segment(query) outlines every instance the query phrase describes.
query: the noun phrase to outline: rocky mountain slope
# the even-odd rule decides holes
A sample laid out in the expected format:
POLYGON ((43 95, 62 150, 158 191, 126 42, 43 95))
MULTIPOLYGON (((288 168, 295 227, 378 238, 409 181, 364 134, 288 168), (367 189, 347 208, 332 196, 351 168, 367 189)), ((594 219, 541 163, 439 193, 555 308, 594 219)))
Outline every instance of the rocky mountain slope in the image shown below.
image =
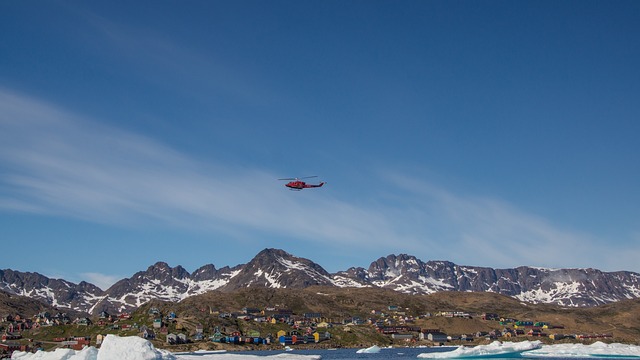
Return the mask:
POLYGON ((381 258, 371 264, 368 270, 360 269, 349 269, 346 274, 360 274, 357 278, 363 283, 409 293, 426 294, 441 291, 493 292, 514 297, 526 302, 537 303, 550 303, 566 306, 591 306, 640 297, 640 274, 624 271, 606 273, 596 269, 547 269, 522 266, 514 269, 495 269, 483 267, 462 266, 446 261, 429 261, 425 263, 413 256, 405 255, 390 255, 385 258, 381 258))
POLYGON ((595 269, 545 269, 522 266, 514 269, 495 269, 483 267, 463 266, 445 261, 432 261, 424 262, 411 255, 390 255, 372 262, 368 269, 358 267, 331 274, 311 260, 296 257, 280 249, 264 249, 246 264, 218 269, 213 265, 206 265, 189 274, 182 266, 170 267, 167 263, 159 262, 129 278, 123 279, 104 291, 89 283, 74 284, 65 280, 51 279, 36 273, 24 273, 12 270, 0 270, 0 290, 41 300, 51 305, 95 314, 103 310, 112 312, 129 311, 152 299, 156 299, 175 302, 214 290, 229 292, 248 287, 275 288, 304 288, 317 285, 322 286, 358 288, 367 287, 387 289, 409 294, 430 294, 445 291, 474 292, 490 292, 510 296, 529 303, 546 303, 572 307, 587 307, 630 299, 640 298, 640 274, 626 271, 614 272, 605 272, 595 269))

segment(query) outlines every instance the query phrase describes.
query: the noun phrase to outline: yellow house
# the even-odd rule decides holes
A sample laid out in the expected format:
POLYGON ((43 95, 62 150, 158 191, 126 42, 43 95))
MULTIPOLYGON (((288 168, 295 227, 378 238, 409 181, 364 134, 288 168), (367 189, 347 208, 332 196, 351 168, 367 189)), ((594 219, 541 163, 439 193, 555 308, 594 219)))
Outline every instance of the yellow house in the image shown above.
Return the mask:
POLYGON ((318 332, 315 332, 312 334, 314 339, 315 343, 318 343, 320 338, 320 336, 318 332))
POLYGON ((287 332, 283 330, 281 330, 277 332, 277 337, 280 338, 282 336, 286 336, 287 334, 287 332))
POLYGON ((330 326, 330 324, 326 322, 323 321, 323 322, 318 323, 317 326, 319 328, 329 328, 330 326))

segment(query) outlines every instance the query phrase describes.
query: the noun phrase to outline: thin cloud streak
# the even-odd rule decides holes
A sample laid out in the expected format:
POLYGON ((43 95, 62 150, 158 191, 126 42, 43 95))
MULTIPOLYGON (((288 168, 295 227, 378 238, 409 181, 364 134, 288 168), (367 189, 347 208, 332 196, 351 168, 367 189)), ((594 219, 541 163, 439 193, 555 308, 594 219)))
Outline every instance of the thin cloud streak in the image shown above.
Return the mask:
MULTIPOLYGON (((453 252, 460 263, 472 265, 480 262, 483 266, 500 267, 509 267, 523 265, 554 267, 598 267, 618 270, 622 263, 606 260, 606 254, 611 254, 613 250, 607 247, 605 242, 586 234, 557 228, 544 218, 526 213, 507 203, 496 199, 469 196, 461 197, 425 182, 413 178, 401 176, 388 176, 389 181, 413 194, 415 202, 422 202, 425 206, 418 208, 427 223, 423 231, 442 235, 441 241, 445 243, 449 252, 453 252)), ((628 262, 623 265, 629 270, 637 267, 634 262, 628 262)))
MULTIPOLYGON (((11 212, 27 212, 78 219, 117 226, 168 226, 190 230, 218 232, 235 237, 267 236, 321 242, 326 246, 364 252, 378 256, 388 253, 410 253, 424 260, 436 259, 453 261, 459 264, 504 267, 524 265, 554 267, 594 267, 604 269, 638 270, 633 258, 617 257, 615 252, 587 234, 559 229, 543 218, 526 213, 507 203, 494 199, 456 195, 442 188, 406 175, 384 175, 379 179, 387 194, 354 204, 328 196, 326 192, 304 192, 294 196, 274 182, 276 175, 261 169, 249 169, 195 160, 148 138, 108 127, 33 99, 0 88, 0 209, 11 212)), ((638 253, 638 249, 628 249, 628 253, 638 253)))
POLYGON ((273 186, 276 176, 260 170, 245 169, 200 163, 189 159, 147 138, 126 133, 68 114, 37 101, 5 92, 1 94, 0 107, 6 108, 8 103, 20 103, 25 111, 14 108, 10 115, 2 118, 2 163, 8 170, 2 179, 4 190, 0 202, 6 210, 23 211, 27 209, 47 214, 120 225, 132 222, 159 222, 181 227, 211 228, 220 231, 241 227, 305 238, 322 238, 328 241, 363 241, 379 234, 394 235, 391 226, 380 216, 334 200, 320 200, 312 205, 295 199, 279 186, 273 186), (317 226, 311 219, 320 216, 326 219, 324 226, 317 226))

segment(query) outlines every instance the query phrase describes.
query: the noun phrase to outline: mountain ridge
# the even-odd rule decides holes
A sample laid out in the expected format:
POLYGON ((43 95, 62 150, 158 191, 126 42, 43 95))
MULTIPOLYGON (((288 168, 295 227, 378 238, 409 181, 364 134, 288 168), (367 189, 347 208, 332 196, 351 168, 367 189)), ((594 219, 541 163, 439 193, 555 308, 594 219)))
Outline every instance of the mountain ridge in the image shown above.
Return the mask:
POLYGON ((226 266, 218 269, 212 264, 207 264, 190 273, 180 265, 172 267, 162 260, 128 278, 122 279, 104 291, 87 282, 75 284, 62 279, 51 279, 37 273, 23 272, 8 269, 0 271, 0 290, 19 295, 29 296, 55 306, 93 314, 104 310, 112 312, 130 311, 153 299, 157 299, 175 302, 211 291, 231 292, 242 288, 255 287, 300 289, 312 286, 359 287, 372 287, 388 289, 409 294, 429 294, 442 291, 489 292, 506 295, 528 303, 547 303, 570 307, 590 307, 628 299, 640 298, 640 274, 627 271, 605 272, 595 269, 548 269, 524 266, 508 269, 457 265, 449 261, 423 261, 412 255, 403 254, 383 256, 372 262, 368 268, 352 267, 344 271, 330 273, 311 260, 294 256, 281 249, 267 248, 259 252, 250 262, 232 267, 226 266))

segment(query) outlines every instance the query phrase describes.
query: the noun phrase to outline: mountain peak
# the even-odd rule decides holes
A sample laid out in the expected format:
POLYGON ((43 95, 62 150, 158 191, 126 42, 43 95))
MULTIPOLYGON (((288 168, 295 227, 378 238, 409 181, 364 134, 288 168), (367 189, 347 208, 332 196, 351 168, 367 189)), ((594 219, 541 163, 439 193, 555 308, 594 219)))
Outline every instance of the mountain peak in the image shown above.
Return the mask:
POLYGON ((448 261, 432 261, 424 262, 410 254, 391 254, 373 261, 368 268, 354 267, 332 274, 311 260, 294 256, 281 249, 265 248, 246 264, 217 269, 213 264, 204 265, 191 274, 181 266, 171 267, 165 262, 160 261, 128 278, 122 279, 105 291, 85 282, 76 285, 61 279, 51 279, 36 273, 24 273, 8 269, 0 271, 0 290, 15 294, 31 296, 47 303, 75 310, 96 313, 102 310, 115 311, 129 311, 153 299, 168 301, 179 301, 191 296, 215 290, 228 291, 250 287, 285 288, 302 288, 315 285, 345 287, 378 287, 411 294, 428 294, 441 291, 492 292, 513 297, 530 303, 550 303, 566 306, 593 306, 633 298, 640 298, 640 274, 624 271, 607 273, 596 269, 545 269, 523 266, 510 269, 494 269, 486 267, 460 266, 448 261))
POLYGON ((187 278, 191 275, 180 265, 173 267, 169 266, 166 262, 159 261, 153 265, 149 266, 144 275, 151 278, 160 279, 168 279, 166 278, 181 279, 187 278))
POLYGON ((288 257, 292 257, 294 256, 285 251, 281 249, 271 248, 265 248, 257 254, 254 258, 254 259, 259 258, 270 258, 281 257, 285 258, 288 257))
POLYGON ((243 266, 242 271, 229 282, 223 289, 229 291, 239 288, 251 286, 262 286, 272 288, 296 288, 314 285, 334 285, 330 274, 319 265, 307 259, 297 257, 290 254, 283 250, 267 248, 263 250, 254 257, 250 262, 243 266))

